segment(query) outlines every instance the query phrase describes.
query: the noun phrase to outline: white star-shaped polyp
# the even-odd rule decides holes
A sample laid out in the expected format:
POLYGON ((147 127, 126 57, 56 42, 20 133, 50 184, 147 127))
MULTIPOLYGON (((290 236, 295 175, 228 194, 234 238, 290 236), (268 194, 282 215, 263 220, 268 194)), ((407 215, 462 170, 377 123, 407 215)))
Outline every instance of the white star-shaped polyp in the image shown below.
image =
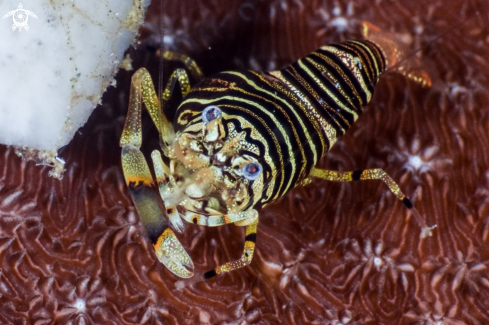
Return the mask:
POLYGON ((339 33, 344 32, 348 29, 348 21, 346 18, 342 17, 336 17, 330 21, 330 25, 335 27, 339 33))
MULTIPOLYGON (((424 262, 419 270, 422 274, 426 272, 429 277, 425 277, 428 292, 434 292, 435 288, 439 288, 443 291, 435 295, 434 300, 430 302, 422 301, 416 310, 411 310, 405 313, 405 316, 413 322, 436 325, 440 324, 458 324, 457 311, 463 308, 461 303, 462 299, 465 300, 466 291, 470 288, 482 296, 487 296, 488 288, 487 283, 489 283, 487 272, 489 260, 481 261, 473 243, 469 243, 465 254, 458 250, 455 256, 450 257, 446 256, 434 259, 430 259, 424 262)), ((417 277, 421 279, 424 277, 417 277)))
POLYGON ((417 155, 409 155, 407 164, 411 166, 413 169, 417 170, 421 169, 420 168, 423 164, 424 163, 422 159, 417 155))
POLYGON ((73 305, 79 312, 85 312, 86 308, 86 304, 84 299, 78 298, 77 298, 73 305))
POLYGON ((453 98, 460 95, 465 95, 468 93, 470 93, 466 87, 460 85, 462 84, 455 82, 453 83, 449 83, 447 88, 448 92, 449 95, 453 98))
POLYGON ((373 260, 374 264, 377 268, 377 269, 383 265, 383 261, 382 258, 378 257, 375 257, 373 260))
POLYGON ((352 279, 357 276, 361 282, 368 281, 374 276, 380 276, 378 286, 382 290, 388 281, 395 283, 399 276, 404 282, 404 287, 407 291, 407 280, 405 274, 414 272, 414 265, 404 262, 400 263, 396 260, 400 253, 399 249, 386 248, 382 241, 373 242, 370 240, 361 243, 354 239, 345 239, 342 244, 348 251, 349 255, 347 264, 352 263, 356 265, 351 269, 351 273, 348 277, 352 279), (383 274, 387 275, 385 278, 383 274))
POLYGON ((398 146, 397 153, 395 153, 396 158, 404 161, 404 168, 420 174, 430 170, 443 170, 448 165, 452 164, 452 160, 445 158, 441 152, 439 147, 436 145, 423 146, 419 138, 414 138, 410 143, 402 138, 398 138, 398 146))
POLYGON ((407 162, 405 163, 405 167, 412 170, 416 171, 420 174, 425 172, 428 170, 432 170, 436 169, 436 165, 440 163, 442 159, 438 158, 439 150, 438 146, 434 145, 424 148, 420 148, 418 140, 414 140, 410 151, 406 154, 407 158, 407 162))

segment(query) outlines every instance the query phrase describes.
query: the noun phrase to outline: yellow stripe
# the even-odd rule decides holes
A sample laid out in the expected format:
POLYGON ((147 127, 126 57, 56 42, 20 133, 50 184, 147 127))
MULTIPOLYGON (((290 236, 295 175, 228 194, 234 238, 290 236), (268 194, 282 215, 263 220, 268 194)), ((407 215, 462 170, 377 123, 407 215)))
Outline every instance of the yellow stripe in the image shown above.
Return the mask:
MULTIPOLYGON (((217 98, 211 99, 194 98, 190 98, 184 101, 181 105, 189 103, 198 103, 203 105, 207 105, 221 99, 227 99, 231 100, 235 102, 246 102, 256 107, 256 103, 244 100, 241 98, 230 96, 225 96, 217 98)), ((271 136, 276 147, 280 158, 280 165, 283 166, 283 155, 281 151, 279 142, 274 133, 269 127, 265 121, 256 114, 241 107, 237 106, 228 106, 230 107, 244 111, 250 114, 262 123, 265 127, 271 136)), ((285 132, 280 123, 274 118, 273 114, 267 113, 267 115, 271 116, 277 126, 277 127, 281 129, 282 134, 286 133, 285 132)), ((277 172, 277 167, 270 158, 267 162, 270 165, 272 172, 277 172)), ((285 177, 284 173, 284 169, 282 167, 282 177, 280 185, 280 188, 282 188, 285 177)), ((254 198, 254 205, 260 197, 259 196, 254 198)), ((291 147, 290 140, 287 144, 290 151, 292 146, 291 147)), ((275 180, 275 175, 272 174, 271 180, 275 180)), ((271 199, 273 200, 277 198, 277 195, 271 199)), ((241 118, 238 119, 242 122, 244 121, 241 118)), ((249 126, 253 129, 251 123, 249 126)), ((236 116, 228 115, 237 118, 236 116)), ((266 200, 270 200, 267 197, 266 200)), ((204 91, 206 89, 201 89, 204 91)), ((270 193, 268 191, 267 195, 270 193)))
MULTIPOLYGON (((289 137, 285 130, 280 123, 271 112, 269 112, 256 102, 243 99, 244 98, 233 97, 233 100, 237 102, 242 102, 255 107, 267 115, 273 120, 275 125, 279 130, 284 137, 286 144, 289 153, 293 152, 293 147, 289 137)), ((281 173, 282 177, 280 183, 279 190, 275 194, 272 199, 273 200, 278 199, 280 191, 284 185, 285 175, 285 169, 281 167, 281 173)), ((280 162, 280 166, 284 167, 283 155, 280 149, 279 143, 277 139, 273 139, 279 151, 280 162)), ((295 167, 296 169, 295 160, 295 156, 292 154, 290 158, 292 166, 292 173, 295 173, 295 167)), ((250 112, 241 107, 235 107, 240 109, 248 113, 250 112)), ((263 125, 267 125, 264 121, 260 119, 263 125)), ((291 178, 289 178, 289 185, 291 181, 291 178)), ((226 96, 227 97, 219 97, 222 98, 230 98, 226 96)), ((274 134, 271 129, 271 134, 274 134)))
MULTIPOLYGON (((339 59, 344 63, 349 70, 355 77, 357 79, 366 95, 366 99, 367 99, 366 103, 362 103, 365 105, 370 101, 372 94, 365 83, 365 81, 360 72, 357 64, 355 64, 356 60, 354 60, 359 58, 348 53, 342 51, 335 47, 329 46, 324 46, 320 49, 333 53, 339 59)), ((347 46, 348 44, 343 43, 342 46, 347 46)), ((347 80, 346 76, 344 79, 347 80)))
POLYGON ((373 70, 374 76, 373 75, 374 79, 376 75, 379 76, 380 74, 380 72, 375 55, 372 51, 371 48, 364 43, 356 41, 351 41, 351 42, 356 44, 360 47, 365 51, 368 52, 368 56, 371 61, 373 61, 374 67, 373 69, 372 67, 370 68, 373 70))
MULTIPOLYGON (((319 137, 322 148, 323 155, 328 150, 328 146, 322 134, 322 127, 314 115, 314 110, 312 113, 310 107, 306 107, 307 105, 298 94, 300 94, 283 75, 281 71, 270 71, 269 74, 276 78, 280 82, 271 82, 265 79, 263 80, 271 87, 279 91, 285 95, 297 105, 306 116, 308 121, 312 124, 316 133, 319 137)), ((318 159, 316 152, 318 152, 309 132, 307 127, 306 127, 296 111, 288 102, 281 99, 282 98, 276 98, 286 104, 296 116, 299 121, 307 139, 310 144, 313 155, 313 162, 315 165, 318 159)))
MULTIPOLYGON (((252 97, 258 97, 262 101, 269 103, 273 105, 279 110, 280 110, 287 119, 290 126, 294 134, 294 137, 299 145, 299 150, 301 143, 300 138, 295 127, 294 128, 293 122, 290 118, 288 112, 283 110, 282 106, 279 105, 274 102, 264 98, 254 93, 250 93, 241 88, 238 88, 231 86, 231 88, 252 97)), ((241 75, 241 76, 247 83, 258 91, 279 99, 290 107, 292 113, 294 114, 304 130, 306 130, 305 126, 295 110, 285 101, 258 86, 252 81, 241 75)), ((295 174, 296 169, 295 158, 295 153, 292 149, 292 145, 289 145, 289 150, 290 159, 292 166, 292 174, 295 174)), ((276 199, 281 191, 284 193, 288 191, 292 184, 292 177, 289 177, 289 181, 285 189, 280 188, 276 193, 275 197, 276 199)), ((316 154, 315 147, 308 133, 306 133, 306 137, 313 148, 314 159, 318 158, 316 158, 316 154)), ((299 175, 303 175, 305 178, 305 164, 303 164, 299 175)), ((307 161, 304 150, 300 150, 302 157, 303 161, 307 161)), ((259 106, 266 114, 270 116, 274 116, 273 114, 259 106)), ((288 135, 283 132, 284 138, 288 138, 288 135)), ((283 173, 286 166, 282 164, 283 173)), ((266 80, 264 79, 261 81, 266 82, 266 80)), ((230 74, 236 74, 235 72, 230 74)), ((259 77, 261 76, 254 74, 259 77)), ((316 160, 314 162, 315 165, 316 160)))
MULTIPOLYGON (((317 149, 307 128, 295 108, 288 102, 275 94, 260 87, 254 82, 248 79, 241 74, 236 72, 230 72, 229 73, 243 77, 249 85, 261 92, 267 94, 272 97, 281 102, 288 107, 290 111, 295 117, 300 124, 312 151, 313 157, 313 166, 317 163, 318 159, 317 154, 317 149)), ((273 75, 275 76, 292 90, 293 89, 287 81, 281 74, 279 71, 272 71, 273 75), (275 75, 279 74, 279 76, 275 75)), ((271 87, 277 89, 276 85, 275 85, 258 73, 253 72, 254 75, 271 87)), ((302 144, 296 129, 293 125, 291 120, 289 119, 290 124, 298 143, 302 144)), ((306 176, 306 163, 303 163, 299 175, 299 179, 306 176)), ((267 100, 267 101, 280 109, 288 119, 288 112, 284 111, 281 106, 267 100)), ((308 161, 304 151, 300 146, 299 150, 301 151, 303 162, 308 161)), ((290 177, 284 193, 289 190, 292 184, 292 177, 290 177)), ((300 103, 304 103, 304 101, 299 101, 295 103, 302 109, 300 103)), ((315 119, 310 119, 314 126, 316 121, 315 119)), ((294 94, 298 97, 299 92, 294 90, 294 94)), ((319 133, 322 143, 325 144, 321 134, 319 133)), ((306 116, 311 115, 304 109, 302 110, 306 112, 306 116)), ((294 158, 294 164, 295 162, 295 158, 293 154, 290 155, 294 158)), ((276 197, 281 189, 276 194, 275 199, 276 197)), ((297 166, 294 166, 294 171, 297 166)), ((324 144, 323 148, 326 147, 324 144)))
MULTIPOLYGON (((335 68, 336 72, 344 76, 342 79, 347 84, 354 95, 361 104, 362 100, 360 95, 357 91, 356 87, 351 83, 350 78, 344 75, 344 74, 341 67, 340 67, 333 61, 328 57, 320 53, 316 52, 313 53, 324 60, 331 66, 335 68)), ((353 107, 356 107, 356 105, 352 103, 349 97, 350 96, 346 96, 347 99, 353 107)), ((326 72, 328 72, 325 68, 325 67, 319 64, 318 65, 326 72)), ((354 116, 354 120, 355 122, 358 117, 356 113, 354 116)), ((332 75, 330 77, 333 79, 332 75)))
MULTIPOLYGON (((326 135, 329 143, 329 147, 324 146, 325 150, 326 151, 330 149, 336 141, 337 137, 336 130, 331 126, 329 122, 324 119, 314 108, 308 100, 304 98, 302 101, 307 108, 304 110, 311 121, 315 121, 319 122, 322 130, 326 135)), ((298 97, 302 99, 302 93, 297 89, 278 71, 272 71, 273 75, 278 78, 286 84, 298 97)), ((317 157, 314 151, 314 166, 317 162, 317 157)))
MULTIPOLYGON (((329 98, 333 99, 336 104, 342 109, 354 115, 358 115, 356 113, 343 104, 341 100, 340 100, 321 82, 317 78, 312 71, 311 71, 303 64, 302 59, 297 61, 299 65, 309 76, 315 80, 317 84, 321 87, 322 90, 326 92, 329 98)), ((344 135, 345 131, 342 127, 342 129, 344 135)))
MULTIPOLYGON (((346 94, 344 89, 341 86, 339 81, 327 70, 325 66, 319 63, 312 58, 306 56, 305 60, 309 62, 323 75, 328 79, 335 84, 334 87, 343 95, 343 99, 348 102, 351 106, 355 107, 355 104, 352 102, 351 97, 346 94), (338 86, 335 85, 338 84, 338 86)), ((346 111, 354 115, 354 121, 358 117, 357 113, 348 109, 346 111)), ((314 53, 318 56, 326 59, 328 59, 319 53, 314 53)), ((355 88, 353 92, 360 100, 360 98, 355 88)), ((349 81, 348 79, 346 83, 349 83, 351 88, 354 88, 349 81)), ((333 62, 330 63, 334 64, 333 62)))
POLYGON ((137 185, 138 183, 142 181, 144 185, 150 185, 153 183, 153 179, 151 178, 145 177, 141 175, 131 175, 126 178, 126 184, 128 185, 133 182, 137 185))

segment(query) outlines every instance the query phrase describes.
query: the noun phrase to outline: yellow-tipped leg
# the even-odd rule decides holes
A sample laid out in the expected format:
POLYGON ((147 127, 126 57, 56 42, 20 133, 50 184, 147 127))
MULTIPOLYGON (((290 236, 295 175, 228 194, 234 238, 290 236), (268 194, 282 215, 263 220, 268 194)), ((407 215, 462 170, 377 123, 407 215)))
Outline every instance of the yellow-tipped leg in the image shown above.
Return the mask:
POLYGON ((165 59, 168 60, 173 60, 182 62, 196 80, 197 81, 201 80, 204 76, 201 69, 200 68, 196 63, 196 62, 189 57, 188 56, 171 51, 164 51, 161 55, 159 51, 158 53, 160 55, 165 59))
MULTIPOLYGON (((165 208, 162 201, 157 192, 157 186, 153 179, 147 163, 139 148, 142 142, 141 115, 143 101, 160 135, 160 143, 165 153, 175 137, 172 125, 163 113, 150 76, 146 69, 141 68, 133 75, 130 93, 129 108, 120 142, 122 149, 122 165, 125 178, 129 191, 142 222, 147 230, 148 235, 154 246, 158 259, 172 272, 178 276, 187 278, 193 276, 193 262, 169 227, 169 222, 165 215, 165 208)), ((167 87, 168 91, 164 99, 168 99, 177 80, 180 84, 183 92, 188 92, 190 88, 186 74, 182 69, 183 73, 174 73, 167 87)), ((158 156, 155 168, 160 188, 165 185, 168 168, 158 156)))
POLYGON ((162 95, 162 104, 157 95, 149 72, 145 68, 141 68, 132 76, 128 112, 126 119, 120 142, 120 146, 131 144, 138 148, 140 147, 142 142, 141 115, 143 101, 159 133, 161 148, 166 155, 169 146, 173 143, 175 136, 174 130, 172 124, 167 118, 163 111, 166 103, 170 98, 176 84, 178 81, 183 97, 191 90, 189 79, 184 69, 177 69, 171 76, 162 95))
POLYGON ((252 260, 255 246, 256 238, 256 233, 257 229, 258 219, 247 226, 246 227, 246 235, 245 240, 244 251, 242 257, 238 260, 227 263, 207 272, 203 275, 204 279, 208 279, 225 272, 229 272, 241 268, 250 264, 252 260))
POLYGON ((432 235, 431 230, 437 226, 435 225, 428 227, 423 219, 410 201, 402 192, 397 184, 386 172, 381 169, 371 169, 352 171, 342 172, 313 168, 309 176, 317 177, 331 181, 336 181, 347 182, 361 180, 381 180, 387 185, 389 189, 411 212, 422 230, 420 237, 424 238, 432 235))
POLYGON ((181 277, 191 277, 193 274, 193 265, 190 258, 178 240, 169 228, 168 220, 165 216, 162 201, 158 194, 148 166, 143 155, 138 148, 129 145, 122 148, 122 163, 124 174, 129 191, 142 222, 147 230, 148 236, 153 244, 158 258, 171 272, 181 277))
POLYGON ((187 74, 184 69, 176 69, 172 74, 166 86, 162 96, 163 105, 169 100, 173 92, 175 86, 177 81, 179 83, 182 94, 184 97, 191 89, 190 82, 188 78, 187 74))

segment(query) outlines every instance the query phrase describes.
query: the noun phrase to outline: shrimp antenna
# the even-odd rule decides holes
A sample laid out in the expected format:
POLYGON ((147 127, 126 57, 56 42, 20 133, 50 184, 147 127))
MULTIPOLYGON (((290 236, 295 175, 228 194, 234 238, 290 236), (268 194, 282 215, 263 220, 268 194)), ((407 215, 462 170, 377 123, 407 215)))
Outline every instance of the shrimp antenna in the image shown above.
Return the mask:
MULTIPOLYGON (((447 34, 452 33, 454 29, 458 28, 468 22, 470 18, 466 18, 459 21, 442 32, 437 34, 435 37, 429 40, 428 44, 412 49, 407 50, 403 44, 395 41, 395 33, 382 31, 379 27, 367 21, 362 22, 362 33, 364 37, 380 46, 383 51, 387 61, 387 69, 395 69, 402 65, 412 57, 424 50, 439 40, 445 38, 447 34)), ((473 7, 477 14, 480 14, 475 5, 473 7)), ((471 6, 470 1, 466 6, 471 6)))
MULTIPOLYGON (((164 53, 164 35, 165 29, 164 31, 163 16, 163 0, 159 0, 160 9, 160 13, 159 17, 158 26, 160 39, 159 40, 159 54, 164 53)), ((163 91, 163 71, 164 65, 163 67, 164 61, 162 55, 158 55, 159 59, 159 64, 158 85, 158 98, 162 99, 163 91)))

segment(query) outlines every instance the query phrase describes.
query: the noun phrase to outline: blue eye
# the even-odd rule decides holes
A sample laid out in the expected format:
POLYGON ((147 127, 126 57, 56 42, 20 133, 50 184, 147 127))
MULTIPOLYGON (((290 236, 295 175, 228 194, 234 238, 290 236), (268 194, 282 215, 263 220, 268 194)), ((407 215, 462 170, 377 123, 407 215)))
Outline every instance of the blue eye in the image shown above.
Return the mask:
POLYGON ((202 113, 202 119, 204 123, 207 123, 220 117, 221 117, 222 113, 221 109, 218 107, 214 105, 212 105, 205 108, 202 113))
POLYGON ((259 163, 255 162, 252 162, 242 167, 242 176, 248 180, 253 180, 257 179, 260 175, 262 171, 262 167, 259 163))

